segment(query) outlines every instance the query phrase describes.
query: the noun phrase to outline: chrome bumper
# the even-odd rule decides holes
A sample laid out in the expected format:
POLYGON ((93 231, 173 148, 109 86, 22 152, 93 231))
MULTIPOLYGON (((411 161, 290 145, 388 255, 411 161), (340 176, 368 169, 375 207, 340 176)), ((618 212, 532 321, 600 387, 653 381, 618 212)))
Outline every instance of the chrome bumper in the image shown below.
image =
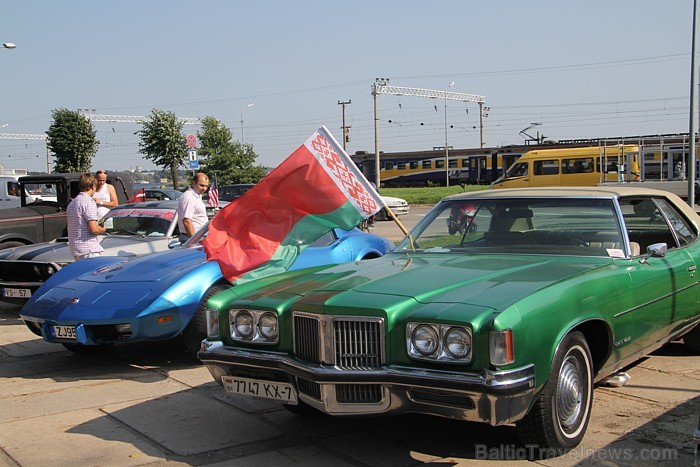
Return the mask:
POLYGON ((517 421, 527 413, 535 395, 535 367, 531 364, 517 369, 502 371, 485 371, 481 373, 460 373, 399 366, 384 366, 379 369, 367 370, 342 370, 332 366, 311 364, 297 360, 285 353, 262 352, 226 347, 220 342, 204 342, 198 357, 205 364, 215 380, 222 384, 221 378, 228 375, 272 381, 287 382, 295 387, 301 401, 319 410, 332 415, 353 415, 409 412, 430 414, 451 418, 500 425, 517 421), (381 400, 370 402, 340 402, 336 395, 336 386, 352 387, 381 386, 381 400), (299 389, 300 380, 318 385, 319 391, 316 398, 299 389))

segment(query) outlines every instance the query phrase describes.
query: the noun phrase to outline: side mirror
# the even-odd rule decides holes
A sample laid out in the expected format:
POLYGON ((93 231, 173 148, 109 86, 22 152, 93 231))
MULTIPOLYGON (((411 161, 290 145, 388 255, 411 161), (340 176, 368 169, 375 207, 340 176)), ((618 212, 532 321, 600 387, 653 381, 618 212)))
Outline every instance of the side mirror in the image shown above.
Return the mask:
POLYGON ((648 246, 646 255, 645 255, 640 259, 640 263, 646 263, 649 257, 661 258, 665 257, 668 248, 666 243, 657 243, 648 246))

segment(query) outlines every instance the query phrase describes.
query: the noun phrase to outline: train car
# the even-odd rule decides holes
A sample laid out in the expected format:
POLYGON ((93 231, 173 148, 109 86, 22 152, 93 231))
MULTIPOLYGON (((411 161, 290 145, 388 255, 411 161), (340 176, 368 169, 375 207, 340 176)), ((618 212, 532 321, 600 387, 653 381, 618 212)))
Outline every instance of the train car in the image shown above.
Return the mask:
MULTIPOLYGON (((594 172, 601 181, 640 180, 678 180, 687 176, 688 134, 669 135, 661 135, 550 141, 543 141, 539 143, 485 148, 457 149, 450 148, 446 159, 444 148, 427 151, 380 153, 380 182, 382 187, 431 186, 478 184, 491 184, 498 179, 525 154, 532 151, 576 148, 595 148, 594 153, 599 147, 614 148, 622 146, 636 146, 636 153, 630 161, 629 154, 620 156, 616 164, 623 166, 620 170, 612 170, 613 155, 609 153, 611 168, 603 167, 604 161, 596 167, 598 154, 594 156, 594 172), (633 177, 635 173, 639 173, 638 178, 633 177)), ((359 150, 351 158, 369 180, 376 180, 375 173, 376 160, 374 154, 359 150)), ((568 176, 574 182, 593 175, 572 177, 579 170, 576 166, 560 168, 561 176, 568 176)), ((631 155, 635 150, 629 150, 631 155)))

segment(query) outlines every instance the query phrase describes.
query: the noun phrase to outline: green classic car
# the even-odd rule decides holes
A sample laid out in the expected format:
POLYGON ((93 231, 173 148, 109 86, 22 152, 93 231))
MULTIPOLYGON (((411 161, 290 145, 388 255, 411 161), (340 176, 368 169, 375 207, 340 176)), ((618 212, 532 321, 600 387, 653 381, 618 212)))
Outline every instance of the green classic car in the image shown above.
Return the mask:
POLYGON ((498 425, 514 423, 523 442, 549 449, 568 450, 581 442, 590 417, 594 384, 616 375, 627 366, 671 340, 682 337, 690 352, 700 352, 699 218, 680 198, 666 192, 635 188, 533 188, 513 190, 492 190, 449 197, 438 203, 399 245, 395 252, 374 260, 294 271, 237 286, 211 298, 208 304, 208 336, 198 356, 229 394, 277 399, 295 413, 315 409, 333 415, 415 412, 498 425), (454 229, 457 218, 467 212, 467 228, 454 229))

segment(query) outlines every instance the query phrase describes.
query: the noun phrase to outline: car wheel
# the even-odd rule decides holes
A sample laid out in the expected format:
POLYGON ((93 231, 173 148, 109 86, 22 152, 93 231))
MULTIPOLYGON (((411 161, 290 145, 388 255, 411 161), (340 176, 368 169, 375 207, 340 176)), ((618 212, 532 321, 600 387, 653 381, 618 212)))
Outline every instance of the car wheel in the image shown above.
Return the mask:
POLYGON ((377 221, 383 221, 387 220, 388 216, 385 209, 383 208, 376 214, 375 219, 377 221))
POLYGON ((97 354, 105 352, 111 349, 114 344, 110 343, 109 344, 89 345, 74 344, 66 343, 61 344, 68 350, 74 353, 88 355, 93 354, 97 354))
POLYGON ((202 340, 207 337, 206 306, 208 299, 220 292, 229 288, 231 286, 219 285, 214 285, 206 291, 197 308, 190 322, 183 332, 183 336, 188 353, 196 359, 198 351, 200 350, 202 340))
POLYGON ((692 330, 683 336, 683 343, 685 348, 696 354, 700 354, 700 325, 696 325, 692 330))
MULTIPOLYGON (((516 424, 519 436, 525 444, 536 444, 542 448, 551 448, 555 450, 568 450, 578 445, 584 437, 591 412, 593 391, 592 365, 589 347, 581 332, 573 332, 565 337, 561 343, 554 358, 548 381, 528 414, 516 424)), ((552 456, 560 453, 551 452, 552 456)))

